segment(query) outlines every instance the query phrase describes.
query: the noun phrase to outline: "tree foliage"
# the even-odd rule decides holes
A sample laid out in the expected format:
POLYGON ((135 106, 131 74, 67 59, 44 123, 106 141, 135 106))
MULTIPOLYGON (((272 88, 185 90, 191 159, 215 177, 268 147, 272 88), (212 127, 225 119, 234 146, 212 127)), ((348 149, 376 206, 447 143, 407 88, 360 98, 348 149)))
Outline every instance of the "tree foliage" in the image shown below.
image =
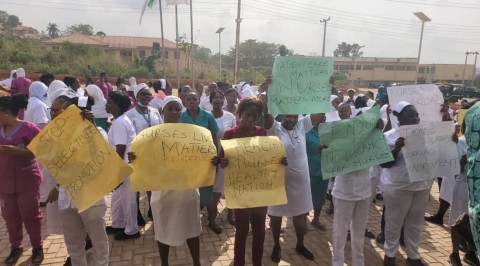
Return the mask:
POLYGON ((94 34, 94 30, 92 26, 88 24, 76 24, 66 28, 65 33, 68 35, 75 33, 75 32, 90 36, 94 34))
POLYGON ((17 26, 22 24, 19 19, 18 16, 12 15, 8 15, 8 16, 5 23, 3 24, 8 28, 13 28, 17 26))
POLYGON ((347 42, 343 42, 339 44, 338 44, 337 48, 334 52, 334 56, 337 57, 361 57, 363 54, 363 52, 360 52, 361 48, 363 48, 364 47, 356 43, 351 44, 345 43, 347 42))
MULTIPOLYGON (((251 66, 267 67, 271 68, 273 64, 274 58, 275 56, 280 55, 281 50, 285 55, 292 55, 294 51, 285 47, 281 49, 282 45, 273 43, 261 42, 256 42, 258 40, 250 39, 243 42, 239 44, 239 63, 240 67, 253 67, 251 66)), ((235 56, 235 50, 233 46, 227 53, 226 63, 232 65, 233 65, 235 56)))
POLYGON ((2 23, 2 24, 6 22, 9 15, 7 12, 0 10, 0 23, 2 23))
POLYGON ((48 23, 46 28, 48 36, 50 39, 58 37, 60 33, 60 31, 57 24, 55 23, 48 23))
POLYGON ((102 31, 99 31, 94 34, 97 36, 101 36, 105 37, 106 35, 106 33, 102 31))

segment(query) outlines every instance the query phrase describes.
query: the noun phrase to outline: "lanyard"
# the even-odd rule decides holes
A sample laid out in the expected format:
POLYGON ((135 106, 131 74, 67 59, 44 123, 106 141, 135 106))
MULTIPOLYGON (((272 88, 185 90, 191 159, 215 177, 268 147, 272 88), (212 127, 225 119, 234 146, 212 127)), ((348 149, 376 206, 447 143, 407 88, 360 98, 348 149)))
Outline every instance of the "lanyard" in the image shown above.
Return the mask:
POLYGON ((150 126, 151 128, 151 120, 150 113, 147 107, 147 114, 145 114, 142 112, 141 111, 138 107, 138 105, 136 108, 138 113, 140 113, 147 123, 149 128, 150 126))

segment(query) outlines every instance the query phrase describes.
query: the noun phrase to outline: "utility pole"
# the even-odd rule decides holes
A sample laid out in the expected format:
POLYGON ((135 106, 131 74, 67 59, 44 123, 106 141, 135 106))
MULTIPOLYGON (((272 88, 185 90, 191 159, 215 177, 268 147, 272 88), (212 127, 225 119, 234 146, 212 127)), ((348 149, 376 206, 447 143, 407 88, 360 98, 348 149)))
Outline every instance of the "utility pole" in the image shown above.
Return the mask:
POLYGON ((238 83, 237 82, 238 62, 239 54, 239 48, 240 28, 240 24, 242 20, 240 16, 241 10, 241 0, 238 0, 238 5, 236 23, 237 23, 236 28, 236 36, 235 51, 234 70, 234 78, 233 76, 234 84, 238 83))
POLYGON ((465 60, 463 72, 462 79, 462 84, 465 88, 465 76, 466 68, 468 57, 468 55, 471 53, 467 51, 465 54, 466 55, 465 60))
POLYGON ((322 53, 322 57, 325 57, 325 49, 326 35, 326 31, 327 23, 330 19, 330 17, 327 18, 329 19, 326 19, 320 20, 320 23, 324 23, 324 27, 323 44, 322 53))
POLYGON ((475 56, 473 71, 472 77, 471 86, 475 86, 474 85, 476 70, 477 57, 479 54, 479 52, 474 52, 475 56))

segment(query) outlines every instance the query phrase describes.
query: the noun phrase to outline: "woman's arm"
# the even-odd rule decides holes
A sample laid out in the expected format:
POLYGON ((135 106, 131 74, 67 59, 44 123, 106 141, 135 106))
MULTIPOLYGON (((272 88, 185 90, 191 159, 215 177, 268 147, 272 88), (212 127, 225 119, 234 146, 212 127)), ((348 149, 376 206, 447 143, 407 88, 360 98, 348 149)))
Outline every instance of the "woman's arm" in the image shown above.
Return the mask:
POLYGON ((26 148, 22 148, 11 145, 0 145, 0 153, 7 153, 20 156, 31 157, 32 157, 33 159, 34 155, 31 151, 26 148))
POLYGON ((123 161, 124 158, 126 149, 126 145, 116 145, 115 148, 116 146, 116 150, 117 154, 121 157, 119 158, 122 158, 123 161))
POLYGON ((392 155, 394 159, 392 161, 381 164, 379 165, 383 168, 392 168, 395 163, 395 161, 402 147, 404 147, 405 143, 405 139, 402 137, 401 137, 396 140, 394 148, 392 150, 392 155))

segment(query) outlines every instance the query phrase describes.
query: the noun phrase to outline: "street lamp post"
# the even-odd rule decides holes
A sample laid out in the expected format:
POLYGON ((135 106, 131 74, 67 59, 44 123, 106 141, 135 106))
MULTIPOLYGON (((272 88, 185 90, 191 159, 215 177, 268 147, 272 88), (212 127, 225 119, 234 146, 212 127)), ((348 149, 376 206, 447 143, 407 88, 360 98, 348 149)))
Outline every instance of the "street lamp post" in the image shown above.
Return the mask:
POLYGON ((219 68, 220 76, 219 80, 222 80, 222 61, 221 56, 222 58, 221 53, 221 34, 225 28, 224 27, 220 27, 216 32, 218 34, 219 38, 219 68))
POLYGON ((430 22, 431 20, 430 18, 426 16, 423 12, 417 12, 413 14, 422 21, 421 32, 419 47, 418 52, 416 71, 414 84, 417 84, 419 67, 420 61, 421 51, 423 38, 424 26, 425 22, 430 22))
POLYGON ((471 86, 475 86, 474 85, 476 70, 477 57, 479 54, 479 52, 473 52, 473 54, 475 54, 474 64, 472 76, 471 86))
POLYGON ((466 58, 465 56, 465 61, 464 66, 462 78, 462 84, 465 88, 465 76, 466 68, 468 57, 471 53, 467 51, 466 53, 465 51, 466 58))

